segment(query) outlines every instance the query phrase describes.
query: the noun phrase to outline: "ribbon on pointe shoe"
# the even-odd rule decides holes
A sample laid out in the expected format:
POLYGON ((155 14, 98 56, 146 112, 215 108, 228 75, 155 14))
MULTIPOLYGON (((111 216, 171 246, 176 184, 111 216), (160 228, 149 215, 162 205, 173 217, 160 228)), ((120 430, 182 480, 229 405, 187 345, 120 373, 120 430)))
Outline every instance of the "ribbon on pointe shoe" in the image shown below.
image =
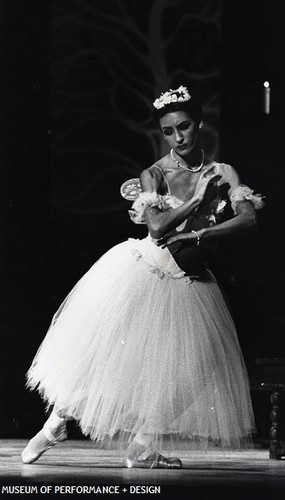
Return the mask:
POLYGON ((66 423, 66 419, 58 416, 54 411, 52 413, 46 422, 41 430, 31 439, 26 447, 21 454, 22 460, 25 464, 30 464, 34 462, 44 453, 49 449, 67 438, 66 423))

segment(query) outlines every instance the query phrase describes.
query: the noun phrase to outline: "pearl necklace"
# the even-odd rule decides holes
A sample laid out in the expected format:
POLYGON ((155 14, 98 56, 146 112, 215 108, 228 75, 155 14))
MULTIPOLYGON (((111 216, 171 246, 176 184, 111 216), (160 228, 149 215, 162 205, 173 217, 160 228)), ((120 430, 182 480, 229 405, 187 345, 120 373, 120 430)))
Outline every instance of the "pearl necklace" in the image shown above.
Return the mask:
POLYGON ((182 164, 176 159, 175 158, 173 152, 175 150, 171 149, 170 154, 172 158, 179 168, 183 168, 193 173, 199 172, 202 168, 204 164, 204 160, 205 154, 203 149, 201 149, 202 155, 202 160, 200 165, 196 167, 193 167, 185 166, 182 164))

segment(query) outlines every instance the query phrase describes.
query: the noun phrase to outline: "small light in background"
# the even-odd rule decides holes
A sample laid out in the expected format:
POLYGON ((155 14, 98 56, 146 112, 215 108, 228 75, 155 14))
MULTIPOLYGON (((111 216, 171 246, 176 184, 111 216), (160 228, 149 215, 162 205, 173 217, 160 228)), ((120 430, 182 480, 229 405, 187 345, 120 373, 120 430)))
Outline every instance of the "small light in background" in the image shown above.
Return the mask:
POLYGON ((268 81, 266 81, 263 83, 264 91, 264 113, 266 114, 270 114, 270 91, 271 93, 270 85, 268 81))

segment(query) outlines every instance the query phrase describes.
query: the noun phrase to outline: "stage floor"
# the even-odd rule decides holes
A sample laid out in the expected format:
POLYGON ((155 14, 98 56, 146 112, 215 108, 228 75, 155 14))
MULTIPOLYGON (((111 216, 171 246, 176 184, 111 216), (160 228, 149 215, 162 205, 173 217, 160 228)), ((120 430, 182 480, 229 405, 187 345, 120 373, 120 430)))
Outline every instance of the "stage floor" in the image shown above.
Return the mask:
MULTIPOLYGON (((95 493, 95 488, 83 491, 82 486, 93 485, 118 486, 119 495, 124 497, 136 494, 159 494, 160 498, 178 498, 186 493, 189 498, 205 498, 214 499, 220 497, 221 492, 231 495, 229 500, 236 498, 252 498, 252 493, 259 494, 259 498, 285 498, 285 460, 278 461, 270 460, 268 450, 258 449, 239 451, 178 452, 177 454, 182 460, 184 467, 180 470, 125 469, 123 463, 123 458, 117 450, 98 450, 93 442, 82 440, 68 440, 49 450, 34 464, 26 465, 21 462, 20 454, 27 440, 0 440, 0 498, 8 496, 25 498, 35 493, 38 497, 49 492, 41 486, 50 486, 49 499, 52 492, 57 497, 61 494, 72 496, 84 496, 88 494, 100 494, 100 489, 95 493), (78 489, 63 488, 59 490, 58 485, 81 485, 78 489), (24 485, 25 489, 17 491, 10 488, 16 485, 24 485), (149 488, 140 489, 143 485, 149 488), (156 493, 154 486, 159 487, 160 493, 156 487, 156 493), (29 489, 33 485, 34 490, 29 489)), ((115 494, 110 490, 108 494, 115 494)))

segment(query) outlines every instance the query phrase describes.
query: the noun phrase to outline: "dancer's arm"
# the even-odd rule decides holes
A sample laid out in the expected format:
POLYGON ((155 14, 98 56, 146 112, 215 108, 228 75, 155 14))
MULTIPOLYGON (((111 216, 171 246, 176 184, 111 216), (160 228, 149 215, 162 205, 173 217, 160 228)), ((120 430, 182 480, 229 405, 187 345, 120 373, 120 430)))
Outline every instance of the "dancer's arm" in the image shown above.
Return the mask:
POLYGON ((189 244, 196 245, 199 240, 199 244, 203 244, 203 242, 211 241, 218 238, 228 237, 240 234, 253 229, 256 226, 257 218, 255 210, 250 201, 239 202, 237 209, 237 214, 234 218, 219 224, 198 230, 198 231, 187 233, 181 233, 167 239, 167 237, 159 239, 158 244, 163 248, 175 242, 180 241, 189 244))
MULTIPOLYGON (((257 223, 257 216, 256 211, 252 202, 247 200, 240 200, 236 205, 236 215, 231 219, 216 225, 200 229, 194 232, 186 233, 181 233, 175 236, 168 238, 161 238, 158 244, 164 247, 178 241, 184 242, 189 245, 211 241, 215 239, 234 236, 254 229, 257 223)), ((227 164, 227 168, 222 176, 224 180, 228 182, 230 186, 229 193, 229 197, 241 184, 238 176, 235 170, 227 164)))
POLYGON ((253 230, 257 223, 257 217, 255 209, 250 201, 240 201, 237 206, 237 213, 235 217, 229 220, 217 225, 206 228, 201 229, 198 233, 202 241, 206 241, 215 238, 233 236, 243 232, 253 230))
MULTIPOLYGON (((174 229, 186 219, 199 205, 202 201, 208 185, 209 183, 219 179, 220 175, 215 170, 216 163, 211 163, 201 174, 196 187, 193 197, 177 208, 167 211, 162 211, 157 207, 147 207, 144 213, 144 216, 150 233, 153 238, 158 239, 162 237, 174 229)), ((152 192, 159 192, 161 181, 158 176, 156 169, 150 169, 143 171, 140 178, 143 191, 152 192)))

